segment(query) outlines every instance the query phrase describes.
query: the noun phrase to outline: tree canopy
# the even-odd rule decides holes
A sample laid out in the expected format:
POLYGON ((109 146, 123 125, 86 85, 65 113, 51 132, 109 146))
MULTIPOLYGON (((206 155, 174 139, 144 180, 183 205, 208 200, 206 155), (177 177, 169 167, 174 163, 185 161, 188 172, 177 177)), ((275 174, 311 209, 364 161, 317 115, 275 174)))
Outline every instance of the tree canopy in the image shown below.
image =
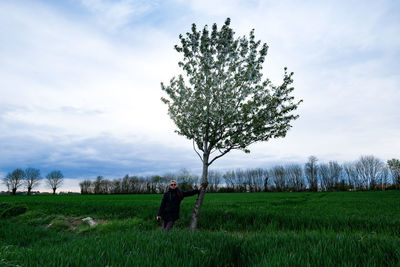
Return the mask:
MULTIPOLYGON (((291 126, 290 122, 299 116, 292 113, 301 101, 296 102, 291 94, 294 89, 291 85, 293 73, 289 73, 284 69, 283 83, 278 86, 274 86, 269 79, 263 79, 262 66, 265 60, 268 48, 267 44, 255 40, 254 29, 250 32, 249 37, 234 38, 234 32, 230 27, 229 17, 219 31, 215 23, 210 32, 206 25, 202 31, 198 31, 196 25, 192 25, 191 31, 184 36, 179 35, 180 45, 175 46, 176 51, 182 54, 183 58, 178 64, 183 69, 185 76, 180 75, 171 79, 169 85, 162 84, 162 89, 169 96, 161 98, 168 106, 169 115, 178 128, 177 133, 184 136, 193 141, 193 145, 204 153, 219 153, 206 164, 210 164, 215 160, 234 149, 239 149, 249 153, 248 146, 253 143, 260 141, 266 141, 272 138, 285 136, 291 126)), ((203 162, 204 157, 198 153, 203 162)))

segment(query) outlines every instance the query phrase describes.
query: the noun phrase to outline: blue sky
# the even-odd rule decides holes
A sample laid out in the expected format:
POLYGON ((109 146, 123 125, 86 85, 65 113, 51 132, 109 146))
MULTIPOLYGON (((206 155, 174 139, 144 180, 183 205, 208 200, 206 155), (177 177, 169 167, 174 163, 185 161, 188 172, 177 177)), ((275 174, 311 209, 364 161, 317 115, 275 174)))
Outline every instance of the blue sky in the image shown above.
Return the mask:
POLYGON ((382 159, 399 158, 400 144, 400 71, 400 5, 398 1, 182 1, 134 1, 76 0, 54 1, 14 1, 2 0, 0 7, 0 178, 16 167, 35 167, 41 169, 43 174, 54 169, 61 169, 66 177, 73 179, 90 178, 100 175, 111 178, 118 177, 128 173, 137 175, 160 174, 186 168, 196 173, 200 173, 201 165, 189 141, 174 133, 174 127, 160 98, 162 94, 160 85, 179 73, 177 62, 179 57, 172 47, 177 43, 179 34, 187 32, 194 21, 200 29, 205 24, 222 24, 227 16, 232 19, 232 26, 238 36, 246 34, 254 27, 256 37, 271 46, 264 67, 264 74, 277 84, 281 81, 284 66, 295 73, 295 96, 304 100, 298 111, 300 117, 293 125, 286 138, 252 145, 250 154, 233 152, 212 164, 214 169, 265 167, 278 163, 305 162, 309 155, 315 155, 322 161, 336 160, 342 162, 356 159, 361 155, 374 155, 382 159))

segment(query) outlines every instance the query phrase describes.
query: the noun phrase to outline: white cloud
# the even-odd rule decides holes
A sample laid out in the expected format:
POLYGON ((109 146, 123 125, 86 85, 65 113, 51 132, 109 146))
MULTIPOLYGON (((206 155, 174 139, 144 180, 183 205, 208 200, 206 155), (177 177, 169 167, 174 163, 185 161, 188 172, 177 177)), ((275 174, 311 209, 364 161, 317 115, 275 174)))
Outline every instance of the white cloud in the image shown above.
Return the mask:
POLYGON ((155 1, 149 1, 127 0, 118 1, 106 0, 81 0, 82 4, 95 14, 97 21, 102 25, 108 28, 113 29, 123 26, 129 23, 131 20, 141 16, 153 8, 157 5, 155 1))
MULTIPOLYGON (((41 142, 61 142, 70 146, 80 145, 83 149, 67 150, 82 157, 100 161, 113 159, 99 152, 94 143, 86 148, 80 141, 105 136, 115 136, 114 145, 147 142, 184 150, 192 156, 191 143, 173 133, 174 126, 166 113, 166 108, 161 102, 160 82, 166 82, 180 71, 177 67, 178 56, 173 47, 182 28, 188 32, 191 22, 196 22, 198 27, 215 22, 221 25, 227 16, 232 17, 232 26, 240 36, 255 28, 256 37, 271 45, 264 71, 276 84, 281 81, 284 66, 295 72, 295 95, 305 100, 298 111, 300 116, 286 138, 252 146, 251 155, 235 152, 216 162, 214 167, 254 166, 268 162, 291 160, 304 161, 311 154, 328 159, 354 159, 363 154, 374 154, 384 159, 395 157, 400 145, 397 141, 400 129, 398 103, 400 99, 398 69, 400 40, 398 19, 392 14, 392 2, 355 1, 347 3, 311 1, 296 3, 292 1, 174 1, 172 6, 179 6, 182 10, 165 10, 177 13, 169 17, 162 17, 164 10, 157 10, 163 2, 82 0, 77 7, 89 10, 88 16, 71 16, 71 11, 46 4, 27 2, 23 5, 10 1, 0 3, 1 44, 0 55, 0 138, 6 142, 14 137, 41 142)), ((46 159, 54 162, 64 159, 75 161, 57 150, 46 159)), ((166 149, 158 156, 170 159, 176 157, 166 149)), ((14 151, 15 155, 23 157, 24 151, 14 151)), ((151 161, 151 155, 142 155, 143 159, 151 161)), ((124 159, 118 158, 120 165, 124 159)), ((195 164, 187 167, 197 168, 195 164)))
MULTIPOLYGON (((58 133, 92 136, 102 132, 109 132, 115 134, 129 135, 133 133, 152 136, 154 131, 160 133, 160 129, 168 128, 165 132, 172 132, 172 125, 160 100, 161 95, 160 81, 170 79, 163 73, 168 69, 176 69, 176 60, 173 54, 171 40, 164 34, 155 29, 137 43, 132 43, 135 39, 128 39, 126 44, 113 39, 89 26, 67 21, 61 14, 57 14, 54 10, 40 9, 36 12, 31 11, 37 7, 29 7, 11 6, 9 14, 20 13, 19 17, 9 16, 4 12, 3 20, 20 27, 9 32, 10 40, 19 39, 19 44, 16 48, 11 41, 6 42, 6 50, 0 53, 5 60, 0 77, 4 97, 0 103, 20 107, 3 114, 3 119, 23 124, 50 125, 59 129, 58 133), (100 112, 88 114, 85 110, 96 110, 100 112)), ((141 28, 138 32, 143 33, 141 28)))

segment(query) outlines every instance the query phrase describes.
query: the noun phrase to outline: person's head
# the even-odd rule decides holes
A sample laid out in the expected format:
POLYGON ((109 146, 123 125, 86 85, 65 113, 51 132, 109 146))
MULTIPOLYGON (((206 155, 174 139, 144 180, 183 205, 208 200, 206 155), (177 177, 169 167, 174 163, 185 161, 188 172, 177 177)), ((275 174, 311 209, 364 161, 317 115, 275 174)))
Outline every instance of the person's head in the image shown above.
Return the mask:
POLYGON ((177 182, 175 180, 171 180, 169 186, 171 189, 176 189, 178 186, 177 182))

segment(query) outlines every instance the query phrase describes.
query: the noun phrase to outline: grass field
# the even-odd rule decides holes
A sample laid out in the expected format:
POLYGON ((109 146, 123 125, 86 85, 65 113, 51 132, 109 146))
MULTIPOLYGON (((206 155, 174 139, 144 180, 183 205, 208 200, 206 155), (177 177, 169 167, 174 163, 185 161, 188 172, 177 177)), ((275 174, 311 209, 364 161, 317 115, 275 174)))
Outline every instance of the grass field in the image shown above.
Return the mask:
POLYGON ((0 196, 0 255, 0 266, 189 266, 357 266, 400 266, 400 191, 371 192, 295 193, 259 193, 207 194, 199 220, 199 232, 189 233, 188 228, 195 197, 187 198, 181 204, 181 217, 173 231, 167 233, 161 232, 159 223, 155 219, 162 195, 92 195, 0 196), (79 220, 88 216, 101 221, 97 226, 91 227, 79 220))

